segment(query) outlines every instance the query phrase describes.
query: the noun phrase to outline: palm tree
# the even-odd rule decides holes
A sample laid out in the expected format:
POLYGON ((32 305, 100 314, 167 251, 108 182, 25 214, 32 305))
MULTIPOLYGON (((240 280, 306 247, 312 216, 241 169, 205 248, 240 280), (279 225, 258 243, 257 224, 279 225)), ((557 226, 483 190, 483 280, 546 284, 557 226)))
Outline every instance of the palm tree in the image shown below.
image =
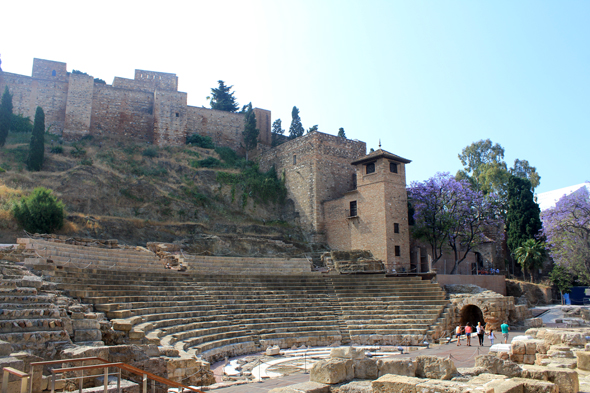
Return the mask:
POLYGON ((533 280, 533 269, 537 267, 541 266, 542 262, 544 258, 544 246, 541 241, 537 241, 533 239, 527 239, 521 246, 516 249, 514 253, 516 257, 517 261, 521 265, 524 273, 528 269, 530 273, 531 283, 533 280))

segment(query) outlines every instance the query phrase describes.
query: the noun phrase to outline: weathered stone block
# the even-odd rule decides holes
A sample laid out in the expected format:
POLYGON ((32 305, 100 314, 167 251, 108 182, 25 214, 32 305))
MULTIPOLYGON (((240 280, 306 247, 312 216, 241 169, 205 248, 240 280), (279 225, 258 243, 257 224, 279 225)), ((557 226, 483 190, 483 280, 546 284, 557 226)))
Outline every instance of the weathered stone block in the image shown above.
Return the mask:
POLYGON ((331 349, 330 356, 332 358, 357 359, 365 359, 365 350, 361 348, 351 347, 337 347, 331 349))
POLYGON ((356 379, 368 379, 373 380, 378 378, 378 368, 376 359, 363 359, 359 360, 354 360, 354 375, 356 379))
POLYGON ((503 360, 492 355, 481 355, 476 357, 475 362, 475 367, 483 367, 487 369, 489 373, 496 374, 505 375, 510 378, 521 376, 522 368, 513 362, 509 360, 503 360))
POLYGON ((112 324, 114 330, 128 331, 132 331, 131 330, 133 326, 132 323, 127 320, 116 319, 112 319, 114 320, 111 320, 112 324))
POLYGON ((558 393, 559 389, 556 385, 550 382, 520 378, 513 378, 512 381, 516 383, 522 383, 524 388, 522 393, 558 393))
POLYGON ((387 374, 380 377, 376 380, 372 382, 373 393, 417 393, 417 385, 423 381, 422 379, 411 377, 394 375, 390 374, 387 374))
POLYGON ((9 356, 12 351, 12 345, 9 343, 5 341, 1 341, 0 339, 0 357, 4 357, 9 356))
POLYGON ((336 359, 322 360, 315 363, 310 372, 310 381, 328 384, 335 384, 352 380, 354 377, 354 373, 353 360, 349 359, 336 359))
POLYGON ((347 384, 340 386, 338 392, 341 393, 373 393, 372 385, 372 381, 354 381, 347 384))
POLYGON ((77 342, 101 341, 102 337, 100 330, 89 329, 85 329, 83 330, 75 330, 74 335, 74 341, 77 342))
POLYGON ((579 385, 578 374, 576 371, 568 369, 534 366, 523 368, 522 378, 526 378, 540 380, 549 381, 558 386, 560 392, 577 393, 579 390, 579 385))
POLYGON ((435 356, 418 356, 416 359, 416 376, 422 378, 440 379, 447 380, 451 379, 457 372, 454 362, 450 359, 447 359, 435 356))
POLYGON ((577 351, 576 350, 575 355, 577 358, 577 367, 582 370, 586 371, 590 371, 590 351, 577 351))
POLYGON ((416 363, 409 359, 403 359, 387 358, 385 359, 380 359, 377 361, 378 373, 378 377, 382 376, 386 374, 390 374, 415 377, 416 373, 416 363))

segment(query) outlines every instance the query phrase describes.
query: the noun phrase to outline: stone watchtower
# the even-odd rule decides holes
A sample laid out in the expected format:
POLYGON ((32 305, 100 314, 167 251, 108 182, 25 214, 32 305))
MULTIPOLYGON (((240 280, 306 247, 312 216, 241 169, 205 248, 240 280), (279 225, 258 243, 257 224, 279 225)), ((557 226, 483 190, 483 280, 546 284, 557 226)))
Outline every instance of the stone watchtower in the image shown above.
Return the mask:
POLYGON ((376 259, 381 259, 389 270, 394 269, 398 272, 407 272, 410 268, 410 251, 405 166, 411 161, 380 149, 351 163, 355 168, 353 179, 355 186, 341 198, 324 203, 327 240, 331 247, 341 250, 370 250, 376 259))

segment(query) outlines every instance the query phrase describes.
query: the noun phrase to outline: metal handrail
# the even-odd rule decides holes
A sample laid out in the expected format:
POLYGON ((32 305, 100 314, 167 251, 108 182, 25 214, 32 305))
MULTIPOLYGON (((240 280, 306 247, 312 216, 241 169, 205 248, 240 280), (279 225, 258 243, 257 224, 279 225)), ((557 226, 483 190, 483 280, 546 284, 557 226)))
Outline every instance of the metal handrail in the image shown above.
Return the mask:
MULTIPOLYGON (((9 374, 12 374, 20 378, 21 378, 21 386, 20 393, 27 393, 27 387, 29 379, 29 374, 22 372, 11 367, 3 367, 2 393, 8 393, 9 374)), ((31 380, 31 386, 32 384, 32 378, 31 380)))
MULTIPOLYGON (((75 363, 87 361, 100 361, 102 364, 63 368, 51 370, 52 374, 51 391, 53 393, 55 392, 56 375, 68 372, 80 371, 103 368, 104 370, 104 393, 108 392, 108 376, 113 374, 109 374, 108 369, 112 367, 118 368, 117 377, 117 392, 120 392, 121 369, 122 370, 141 376, 143 388, 142 393, 148 393, 147 386, 148 379, 152 379, 152 391, 155 392, 155 381, 171 387, 187 389, 197 393, 204 393, 200 390, 156 375, 125 363, 110 363, 105 359, 98 357, 87 357, 89 358, 65 359, 52 361, 36 362, 31 363, 31 381, 29 393, 32 393, 32 378, 35 366, 42 366, 56 364, 71 363, 75 363)), ((72 378, 65 378, 60 380, 79 379, 80 393, 82 392, 83 378, 83 374, 72 378)), ((26 393, 26 383, 25 390, 21 390, 21 393, 26 393)), ((14 370, 20 373, 18 370, 14 370)))

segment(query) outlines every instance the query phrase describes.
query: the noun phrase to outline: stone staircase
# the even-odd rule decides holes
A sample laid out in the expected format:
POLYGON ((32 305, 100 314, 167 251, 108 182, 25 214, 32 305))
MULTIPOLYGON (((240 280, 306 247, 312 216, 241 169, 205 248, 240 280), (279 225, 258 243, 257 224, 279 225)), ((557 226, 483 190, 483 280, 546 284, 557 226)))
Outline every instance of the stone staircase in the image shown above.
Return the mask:
POLYGON ((182 264, 186 266, 187 270, 196 274, 217 275, 252 275, 256 276, 261 275, 297 275, 311 273, 311 262, 305 258, 290 258, 250 257, 231 257, 209 256, 202 256, 183 254, 181 258, 182 264))
POLYGON ((400 344, 409 345, 418 345, 426 339, 433 340, 428 334, 432 324, 436 323, 448 302, 445 294, 439 286, 428 281, 424 281, 419 277, 385 277, 381 275, 367 275, 359 276, 341 275, 337 276, 329 275, 326 279, 330 281, 334 294, 341 309, 343 324, 350 335, 351 343, 367 345, 382 344, 396 345, 400 344))
POLYGON ((165 266, 156 255, 146 249, 128 248, 104 248, 70 244, 62 242, 28 238, 18 238, 17 243, 25 246, 25 251, 28 255, 24 262, 26 266, 34 268, 38 265, 52 264, 56 266, 85 268, 114 269, 120 269, 131 270, 136 269, 158 271, 165 270, 165 266))
POLYGON ((59 308, 57 304, 57 295, 50 293, 45 293, 41 290, 43 282, 32 276, 22 276, 22 274, 11 274, 12 267, 0 261, 3 273, 0 282, 0 340, 11 344, 13 352, 27 351, 37 355, 43 355, 46 351, 50 352, 58 345, 71 343, 70 336, 67 330, 65 310, 59 308))
POLYGON ((197 275, 192 272, 164 271, 130 271, 74 268, 65 266, 48 272, 58 287, 69 295, 94 305, 95 310, 102 312, 113 322, 113 328, 125 333, 131 343, 151 343, 210 361, 257 351, 272 345, 288 348, 301 345, 318 346, 338 344, 403 345, 417 345, 427 338, 432 326, 440 319, 447 301, 439 286, 417 278, 388 278, 382 275, 332 275, 310 274, 284 276, 254 275, 197 275))

